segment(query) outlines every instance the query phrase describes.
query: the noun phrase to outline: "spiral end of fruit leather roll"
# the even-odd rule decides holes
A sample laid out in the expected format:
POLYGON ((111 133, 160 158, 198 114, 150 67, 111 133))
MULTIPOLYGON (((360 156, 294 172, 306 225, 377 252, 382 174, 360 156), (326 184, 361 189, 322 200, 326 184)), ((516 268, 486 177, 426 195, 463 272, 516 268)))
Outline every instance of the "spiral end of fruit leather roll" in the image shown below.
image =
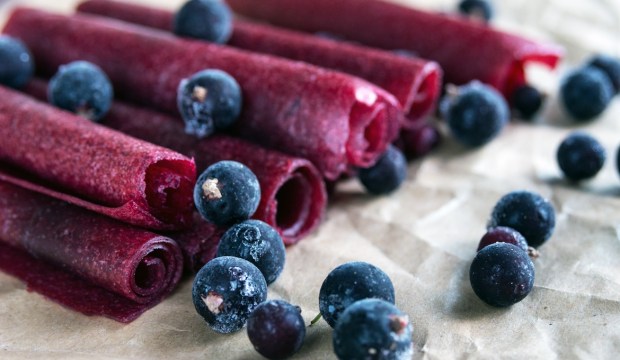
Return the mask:
POLYGON ((346 145, 346 155, 350 165, 363 168, 371 166, 387 148, 390 142, 396 138, 400 129, 404 114, 398 101, 390 94, 379 88, 361 81, 355 88, 355 99, 349 115, 349 135, 346 145))
POLYGON ((145 192, 148 205, 151 213, 158 219, 167 224, 174 224, 181 228, 185 228, 189 226, 193 210, 193 190, 195 182, 196 172, 195 163, 184 160, 177 160, 163 159, 152 164, 146 169, 145 176, 145 192))
POLYGON ((290 245, 296 243, 318 227, 323 217, 327 201, 327 195, 322 177, 316 168, 308 161, 297 158, 290 158, 280 155, 285 165, 281 167, 282 175, 272 178, 269 182, 261 180, 262 198, 254 218, 262 220, 273 226, 280 233, 285 244, 290 245))
POLYGON ((442 71, 438 64, 434 62, 425 62, 422 68, 419 72, 414 81, 406 101, 402 102, 405 115, 405 120, 403 124, 403 128, 408 129, 417 127, 419 122, 427 117, 434 112, 441 94, 442 75, 442 71))
POLYGON ((87 315, 105 316, 121 322, 129 322, 156 304, 173 291, 180 279, 183 269, 183 259, 180 246, 172 239, 127 225, 64 202, 0 181, 0 269, 26 282, 30 290, 37 292, 64 306, 87 315))

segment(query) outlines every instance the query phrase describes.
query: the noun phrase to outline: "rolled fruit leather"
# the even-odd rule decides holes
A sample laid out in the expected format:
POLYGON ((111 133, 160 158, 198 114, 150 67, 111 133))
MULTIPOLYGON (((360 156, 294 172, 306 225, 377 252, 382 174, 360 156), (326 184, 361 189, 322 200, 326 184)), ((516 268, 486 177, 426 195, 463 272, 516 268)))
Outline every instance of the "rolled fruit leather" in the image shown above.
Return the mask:
MULTIPOLYGON (((229 136, 217 134, 201 139, 185 134, 182 121, 177 118, 150 110, 115 101, 107 115, 102 119, 101 124, 134 137, 174 150, 194 159, 199 173, 203 171, 210 165, 221 160, 233 160, 243 163, 253 171, 259 180, 261 191, 261 199, 256 212, 253 217, 269 224, 279 231, 286 245, 291 245, 300 240, 318 227, 326 209, 327 199, 324 181, 316 168, 307 160, 290 156, 277 151, 267 149, 247 141, 229 136)), ((213 241, 207 239, 212 236, 217 238, 218 232, 205 225, 199 225, 205 235, 201 235, 201 231, 191 230, 179 238, 175 235, 170 234, 182 247, 191 268, 198 268, 209 259, 213 241), (198 248, 198 243, 203 243, 202 250, 190 250, 198 248), (195 239, 189 233, 196 234, 195 239)), ((36 78, 25 87, 25 92, 39 99, 45 99, 47 83, 36 78)), ((201 218, 196 223, 205 222, 201 218)))
POLYGON ((78 59, 90 61, 102 67, 112 81, 118 96, 177 115, 176 91, 180 81, 205 68, 216 68, 226 71, 237 80, 242 89, 243 111, 232 132, 244 138, 298 157, 307 158, 316 166, 325 178, 333 179, 353 167, 366 167, 372 165, 397 135, 403 114, 398 102, 391 94, 359 78, 302 63, 199 41, 182 40, 166 32, 114 20, 84 15, 66 17, 32 9, 17 8, 9 18, 4 33, 21 39, 30 49, 42 74, 50 75, 62 64, 78 59))
MULTIPOLYGON (((405 56, 394 53, 288 30, 267 25, 235 19, 233 26, 233 33, 226 45, 243 49, 301 61, 347 73, 367 80, 386 90, 396 97, 402 106, 405 114, 403 127, 412 128, 434 110, 440 93, 441 77, 442 73, 437 63, 412 56, 405 56)), ((174 20, 174 12, 134 3, 106 0, 89 0, 80 4, 77 9, 80 12, 109 17, 171 32, 174 20)))
POLYGON ((307 32, 329 32, 348 40, 357 41, 363 44, 385 49, 402 49, 411 51, 421 57, 438 62, 444 71, 445 81, 449 83, 463 84, 475 79, 493 86, 509 99, 515 89, 525 83, 525 64, 529 62, 539 62, 552 68, 556 66, 563 52, 559 46, 539 43, 495 29, 488 25, 451 15, 427 12, 384 1, 374 0, 226 0, 232 9, 241 15, 265 21, 275 25, 307 32))
POLYGON ((0 86, 0 179, 74 204, 92 211, 112 217, 124 222, 147 228, 161 230, 173 230, 189 227, 193 210, 193 189, 196 177, 195 163, 190 159, 174 151, 133 138, 31 98, 15 91, 0 86))
POLYGON ((183 258, 177 243, 169 238, 127 225, 68 203, 0 181, 0 270, 18 278, 26 283, 29 290, 36 292, 70 309, 89 315, 104 316, 120 322, 127 323, 132 321, 166 297, 176 286, 183 271, 183 258))

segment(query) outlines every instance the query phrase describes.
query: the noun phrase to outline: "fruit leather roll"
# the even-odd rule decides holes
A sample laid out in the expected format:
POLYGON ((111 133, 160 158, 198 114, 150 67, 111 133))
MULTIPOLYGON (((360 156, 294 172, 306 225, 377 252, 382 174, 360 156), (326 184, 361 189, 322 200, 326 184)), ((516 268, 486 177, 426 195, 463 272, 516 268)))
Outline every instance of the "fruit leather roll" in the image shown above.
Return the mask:
POLYGON ((562 54, 562 49, 554 45, 541 44, 494 29, 487 25, 457 17, 417 10, 397 4, 374 0, 226 0, 237 13, 250 17, 267 21, 276 25, 309 32, 326 31, 368 45, 386 49, 404 49, 414 51, 418 56, 439 62, 444 71, 446 82, 461 84, 477 79, 493 86, 509 98, 515 88, 525 83, 524 65, 529 61, 540 62, 554 68, 562 54))
MULTIPOLYGON (((234 24, 232 35, 227 45, 252 51, 269 54, 306 62, 323 67, 340 71, 366 79, 393 94, 403 107, 406 114, 404 127, 412 127, 414 122, 423 118, 433 111, 440 93, 441 71, 437 63, 413 57, 405 57, 392 53, 318 37, 261 24, 237 20, 234 24)), ((143 5, 110 0, 90 0, 78 5, 78 11, 109 17, 163 30, 172 31, 174 15, 172 12, 143 5)))
POLYGON ((333 179, 353 166, 366 167, 374 163, 398 133, 402 111, 396 99, 385 91, 361 79, 302 63, 197 41, 183 40, 165 32, 114 20, 85 15, 68 17, 30 9, 21 8, 13 12, 6 25, 5 32, 24 41, 32 52, 42 73, 51 74, 62 64, 78 59, 91 61, 102 67, 112 81, 119 96, 172 113, 177 114, 176 94, 180 80, 206 68, 218 68, 231 74, 241 85, 243 100, 243 110, 233 130, 236 134, 269 147, 310 160, 326 178, 333 179))
MULTIPOLYGON (((264 148, 251 142, 225 135, 215 135, 201 139, 185 134, 183 123, 175 117, 116 101, 101 123, 113 129, 149 142, 175 150, 194 159, 199 173, 210 165, 221 160, 234 160, 245 164, 257 175, 261 189, 261 199, 257 210, 253 217, 269 224, 279 231, 286 245, 295 243, 312 231, 319 225, 326 207, 327 199, 324 182, 319 172, 309 161, 264 148)), ((24 90, 38 98, 45 98, 46 81, 34 80, 24 90)), ((192 238, 185 235, 184 239, 192 238)), ((207 228, 206 232, 213 232, 207 228)))
POLYGON ((195 162, 177 152, 136 139, 38 101, 15 91, 0 87, 0 179, 43 193, 128 223, 154 229, 176 229, 189 226, 193 210, 193 188, 196 176, 195 162))
POLYGON ((0 269, 26 282, 30 290, 37 292, 64 306, 88 315, 105 316, 121 322, 129 322, 160 301, 174 289, 180 278, 183 267, 181 252, 176 242, 169 238, 127 225, 68 203, 0 181, 0 269))

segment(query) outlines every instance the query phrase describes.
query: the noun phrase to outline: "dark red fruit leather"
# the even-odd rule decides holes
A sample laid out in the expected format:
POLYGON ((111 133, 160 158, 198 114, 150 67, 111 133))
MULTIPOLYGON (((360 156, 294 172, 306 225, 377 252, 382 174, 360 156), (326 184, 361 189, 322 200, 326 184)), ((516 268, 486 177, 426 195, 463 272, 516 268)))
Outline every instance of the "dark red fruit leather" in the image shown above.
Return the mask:
POLYGON ((15 91, 0 86, 0 179, 67 201, 88 209, 132 224, 155 229, 177 229, 189 226, 193 210, 193 188, 196 176, 195 162, 178 153, 125 135, 28 97, 15 91))
MULTIPOLYGON (((257 175, 261 188, 261 200, 257 210, 253 217, 271 225, 279 231, 286 245, 295 243, 312 231, 319 225, 326 207, 327 199, 324 182, 318 170, 307 160, 290 156, 273 150, 269 150, 244 140, 224 135, 216 135, 201 139, 185 134, 183 124, 179 119, 163 114, 119 102, 115 102, 101 124, 146 141, 175 150, 194 159, 199 173, 210 165, 221 160, 234 160, 245 164, 257 175)), ((34 80, 28 86, 25 91, 39 98, 45 97, 46 82, 34 80)), ((190 240, 178 241, 184 250, 194 245, 183 246, 190 240)), ((214 232, 207 228, 205 232, 214 232)), ((197 241, 204 241, 201 236, 197 241)), ((182 238, 189 239, 190 235, 182 238)))
POLYGON ((444 71, 446 82, 461 84, 477 79, 498 89, 509 99, 514 89, 525 83, 524 64, 531 61, 544 63, 554 68, 562 54, 562 49, 555 45, 535 43, 518 36, 499 31, 487 25, 453 16, 416 10, 396 4, 374 0, 226 0, 238 14, 267 21, 276 25, 309 32, 326 31, 368 45, 386 49, 406 49, 415 52, 418 56, 439 62, 444 71))
MULTIPOLYGON (((406 114, 404 127, 410 127, 433 111, 440 93, 441 71, 437 63, 417 58, 407 58, 392 53, 286 30, 260 24, 237 20, 234 24, 233 34, 227 45, 256 52, 265 53, 301 61, 351 74, 365 79, 392 93, 400 102, 406 114)), ((104 16, 164 30, 171 31, 174 16, 172 12, 138 4, 118 1, 100 0, 90 0, 78 5, 78 11, 104 16)))
POLYGON ((231 74, 241 84, 243 99, 243 112, 233 131, 245 138, 299 157, 306 158, 313 162, 325 177, 332 179, 353 166, 370 166, 397 135, 402 114, 398 101, 386 91, 355 77, 301 63, 198 41, 183 40, 165 32, 118 21, 85 15, 68 17, 30 9, 21 8, 14 11, 4 31, 24 41, 37 59, 37 67, 44 74, 51 74, 62 64, 78 59, 90 61, 101 66, 111 79, 119 96, 172 113, 177 114, 176 91, 180 80, 206 68, 219 68, 231 74))
POLYGON ((135 228, 64 202, 0 181, 0 269, 26 282, 30 290, 37 292, 68 308, 90 315, 105 316, 121 322, 130 322, 159 302, 174 289, 180 278, 183 268, 182 255, 177 243, 170 239, 147 231, 135 228))
POLYGON ((194 215, 195 220, 191 229, 180 232, 166 234, 171 238, 175 240, 179 245, 183 252, 185 270, 189 273, 196 273, 209 261, 215 257, 220 238, 227 229, 221 228, 209 222, 207 222, 196 212, 194 215))

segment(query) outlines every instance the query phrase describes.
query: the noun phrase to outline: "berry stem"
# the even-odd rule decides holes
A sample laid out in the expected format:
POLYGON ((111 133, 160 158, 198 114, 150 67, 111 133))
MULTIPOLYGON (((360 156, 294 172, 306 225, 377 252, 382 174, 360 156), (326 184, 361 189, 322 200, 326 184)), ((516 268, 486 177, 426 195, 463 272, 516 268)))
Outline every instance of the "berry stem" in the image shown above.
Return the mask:
POLYGON ((321 313, 320 313, 316 315, 311 321, 309 326, 312 326, 316 324, 322 317, 321 313))

